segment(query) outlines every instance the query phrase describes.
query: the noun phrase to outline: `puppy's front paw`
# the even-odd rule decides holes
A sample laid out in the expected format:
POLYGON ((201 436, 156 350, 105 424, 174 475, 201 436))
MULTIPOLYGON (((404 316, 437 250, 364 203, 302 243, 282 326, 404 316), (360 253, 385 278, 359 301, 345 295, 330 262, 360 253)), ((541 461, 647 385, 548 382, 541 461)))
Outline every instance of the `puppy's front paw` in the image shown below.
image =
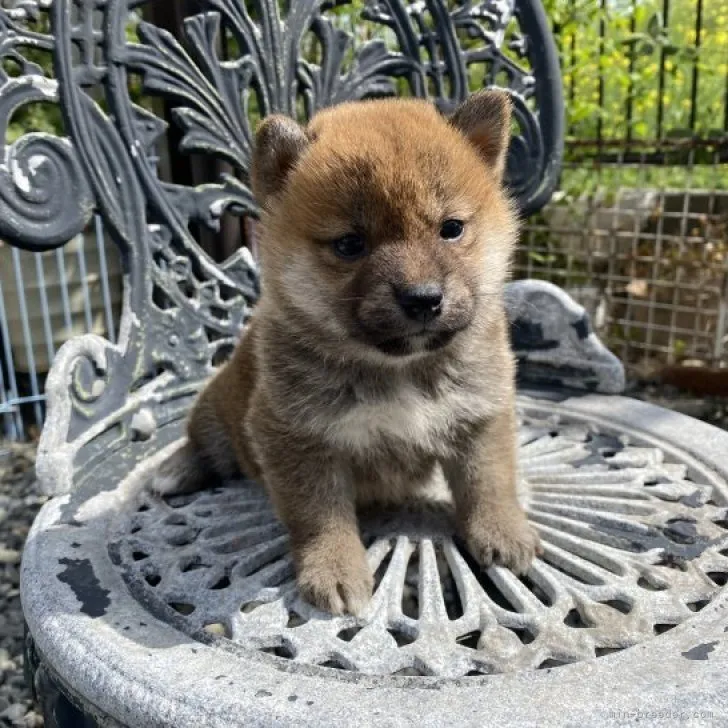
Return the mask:
POLYGON ((459 530, 471 555, 484 567, 495 564, 509 568, 517 574, 526 573, 534 557, 542 552, 539 536, 520 509, 515 509, 504 512, 495 510, 472 519, 459 530))
POLYGON ((346 548, 332 544, 324 548, 316 547, 302 558, 297 579, 298 588, 303 599, 320 609, 335 615, 349 614, 360 616, 371 598, 373 586, 373 577, 366 559, 366 554, 360 542, 352 546, 347 544, 346 548))

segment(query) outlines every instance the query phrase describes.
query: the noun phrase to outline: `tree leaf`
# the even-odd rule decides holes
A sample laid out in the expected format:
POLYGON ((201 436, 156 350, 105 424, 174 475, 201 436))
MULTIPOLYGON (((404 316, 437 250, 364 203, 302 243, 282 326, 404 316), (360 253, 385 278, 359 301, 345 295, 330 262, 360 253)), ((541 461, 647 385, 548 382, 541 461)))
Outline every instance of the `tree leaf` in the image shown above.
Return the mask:
POLYGON ((664 25, 661 13, 655 12, 648 21, 647 32, 650 36, 656 40, 663 31, 664 25))

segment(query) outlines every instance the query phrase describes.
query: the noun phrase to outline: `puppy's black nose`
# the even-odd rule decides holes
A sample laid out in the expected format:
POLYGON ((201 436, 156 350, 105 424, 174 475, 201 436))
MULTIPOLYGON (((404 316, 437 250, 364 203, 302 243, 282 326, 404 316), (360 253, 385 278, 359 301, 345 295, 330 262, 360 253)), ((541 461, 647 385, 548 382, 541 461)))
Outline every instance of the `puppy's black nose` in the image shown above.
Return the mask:
POLYGON ((439 316, 442 310, 443 290, 438 284, 433 283, 419 284, 421 285, 396 287, 395 294, 398 302, 408 318, 424 322, 430 321, 439 316))

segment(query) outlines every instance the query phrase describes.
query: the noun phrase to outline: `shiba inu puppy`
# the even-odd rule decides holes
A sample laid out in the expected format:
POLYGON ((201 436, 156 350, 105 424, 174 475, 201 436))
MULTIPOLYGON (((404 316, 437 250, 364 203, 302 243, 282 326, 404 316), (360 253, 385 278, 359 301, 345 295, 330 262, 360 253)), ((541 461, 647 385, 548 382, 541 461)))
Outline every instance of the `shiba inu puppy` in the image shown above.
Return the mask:
POLYGON ((305 128, 283 116, 266 117, 257 132, 252 174, 252 187, 262 209, 261 265, 263 294, 234 354, 202 392, 189 418, 187 444, 161 468, 153 486, 160 493, 191 491, 241 471, 264 484, 289 534, 302 597, 331 613, 361 613, 371 595, 373 581, 358 530, 356 506, 405 501, 425 489, 438 472, 444 475, 452 495, 457 529, 472 556, 485 566, 495 562, 524 573, 538 548, 538 539, 518 502, 513 368, 502 296, 517 229, 515 213, 501 185, 510 131, 510 101, 505 93, 485 90, 468 98, 449 119, 422 100, 378 100, 345 104, 319 112, 305 128))

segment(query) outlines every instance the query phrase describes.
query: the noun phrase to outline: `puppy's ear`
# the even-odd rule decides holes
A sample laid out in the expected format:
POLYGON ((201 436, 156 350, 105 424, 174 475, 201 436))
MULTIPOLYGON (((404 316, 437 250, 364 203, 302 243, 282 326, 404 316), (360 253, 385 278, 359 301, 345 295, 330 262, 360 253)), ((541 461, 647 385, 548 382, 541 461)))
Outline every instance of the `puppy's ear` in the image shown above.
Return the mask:
POLYGON ((509 95, 503 91, 491 89, 474 93, 458 107, 450 118, 450 123, 462 132, 476 148, 484 160, 494 171, 499 179, 503 177, 510 138, 511 104, 509 95))
POLYGON ((251 170, 252 190, 259 204, 265 207, 270 197, 280 191, 284 184, 287 176, 309 143, 305 130, 297 123, 288 117, 276 114, 266 117, 257 128, 251 170))

